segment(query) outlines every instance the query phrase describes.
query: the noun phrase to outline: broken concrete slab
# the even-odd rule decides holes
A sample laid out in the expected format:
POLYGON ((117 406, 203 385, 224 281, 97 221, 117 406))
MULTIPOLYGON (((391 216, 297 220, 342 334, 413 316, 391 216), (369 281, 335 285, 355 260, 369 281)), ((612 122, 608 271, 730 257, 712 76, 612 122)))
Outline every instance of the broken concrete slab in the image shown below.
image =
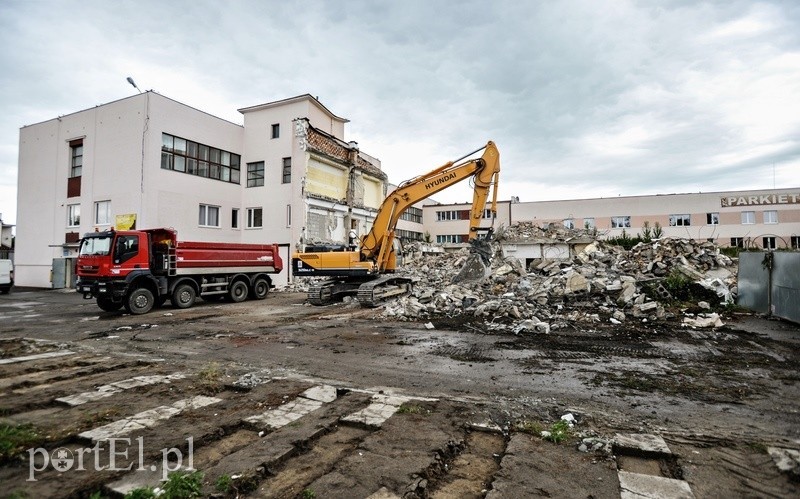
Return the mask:
POLYGON ((673 479, 623 471, 619 471, 618 475, 620 486, 620 495, 621 499, 650 499, 654 498, 665 499, 694 499, 694 495, 691 490, 688 483, 682 480, 673 479))
POLYGON ((272 430, 278 429, 299 419, 313 411, 318 409, 323 406, 323 402, 300 397, 281 405, 277 408, 267 411, 261 414, 248 417, 243 420, 258 427, 263 427, 272 430))
POLYGON ((107 440, 116 437, 120 437, 138 430, 154 426, 160 422, 188 410, 196 409, 221 402, 219 398, 204 396, 196 396, 178 401, 169 406, 160 406, 108 424, 97 428, 80 433, 78 436, 95 442, 107 440))
POLYGON ((319 385, 308 389, 299 395, 300 397, 325 403, 333 402, 337 397, 337 391, 334 386, 326 385, 319 385))
POLYGON ((643 454, 655 454, 668 455, 672 454, 664 439, 660 436, 652 434, 616 434, 613 439, 615 451, 622 453, 643 454))

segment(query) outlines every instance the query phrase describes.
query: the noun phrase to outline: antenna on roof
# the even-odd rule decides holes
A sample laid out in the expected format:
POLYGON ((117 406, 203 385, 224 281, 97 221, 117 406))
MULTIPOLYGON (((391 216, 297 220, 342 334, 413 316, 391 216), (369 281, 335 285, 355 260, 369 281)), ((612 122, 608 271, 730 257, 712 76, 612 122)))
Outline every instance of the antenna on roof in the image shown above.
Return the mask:
POLYGON ((132 77, 131 78, 130 76, 126 78, 127 82, 139 91, 139 93, 143 93, 142 92, 135 83, 132 77))

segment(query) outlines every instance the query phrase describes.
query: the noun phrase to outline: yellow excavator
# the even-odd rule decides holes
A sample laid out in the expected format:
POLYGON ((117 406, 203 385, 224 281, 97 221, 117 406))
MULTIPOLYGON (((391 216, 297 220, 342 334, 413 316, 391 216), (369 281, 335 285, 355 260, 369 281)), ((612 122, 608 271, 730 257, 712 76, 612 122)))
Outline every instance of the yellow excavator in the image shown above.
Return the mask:
POLYGON ((466 179, 472 179, 474 190, 469 222, 469 241, 473 252, 461 274, 463 279, 482 274, 491 253, 488 242, 491 238, 496 214, 497 187, 500 169, 499 152, 495 144, 489 141, 486 145, 454 161, 448 162, 428 173, 403 182, 382 202, 369 233, 362 237, 357 250, 346 250, 343 246, 333 247, 316 246, 306 248, 306 252, 295 253, 292 258, 293 274, 297 276, 329 278, 309 285, 308 300, 312 305, 324 305, 354 294, 362 306, 373 307, 390 297, 406 294, 411 291, 411 278, 395 273, 397 257, 394 246, 395 228, 402 213, 410 206, 466 179), (480 227, 491 189, 492 195, 490 208, 492 227, 480 227), (482 151, 481 157, 468 159, 482 151))

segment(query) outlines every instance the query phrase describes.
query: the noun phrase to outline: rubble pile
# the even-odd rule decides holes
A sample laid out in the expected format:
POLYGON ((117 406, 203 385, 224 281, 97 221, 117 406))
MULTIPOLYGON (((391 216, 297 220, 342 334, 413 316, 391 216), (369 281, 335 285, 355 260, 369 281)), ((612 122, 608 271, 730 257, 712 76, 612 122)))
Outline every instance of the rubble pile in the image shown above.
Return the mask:
POLYGON ((528 221, 524 221, 515 223, 509 226, 501 226, 495 233, 494 239, 498 241, 521 242, 529 240, 550 240, 567 241, 580 238, 587 238, 594 239, 596 232, 592 229, 570 229, 561 224, 552 223, 542 226, 534 222, 528 221))
MULTIPOLYGON (((502 256, 501 242, 548 238, 560 241, 586 237, 587 232, 553 227, 542 229, 530 224, 517 224, 506 229, 493 244, 495 252, 489 277, 479 281, 451 283, 452 278, 466 261, 468 250, 444 254, 416 253, 404 262, 404 271, 411 274, 415 282, 413 294, 385 304, 382 314, 395 318, 413 320, 445 316, 472 316, 483 319, 489 329, 509 330, 517 334, 524 332, 548 333, 551 328, 561 328, 570 323, 607 321, 616 324, 629 320, 651 321, 673 317, 668 305, 673 298, 663 283, 677 273, 688 282, 695 282, 715 292, 722 302, 730 302, 736 290, 734 262, 710 242, 666 238, 648 243, 640 243, 629 251, 597 240, 574 246, 572 259, 562 260, 535 259, 527 269, 518 258, 502 256)), ((687 324, 696 327, 718 327, 721 323, 717 314, 704 313, 687 317, 687 324)))

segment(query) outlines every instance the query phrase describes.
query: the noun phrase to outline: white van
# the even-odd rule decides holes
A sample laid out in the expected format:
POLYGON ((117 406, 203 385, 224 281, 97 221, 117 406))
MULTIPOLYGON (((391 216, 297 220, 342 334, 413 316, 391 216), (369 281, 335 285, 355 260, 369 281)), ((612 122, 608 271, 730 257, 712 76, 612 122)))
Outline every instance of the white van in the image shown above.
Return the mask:
POLYGON ((0 259, 0 293, 7 294, 10 290, 14 283, 14 274, 12 261, 7 259, 0 259))

